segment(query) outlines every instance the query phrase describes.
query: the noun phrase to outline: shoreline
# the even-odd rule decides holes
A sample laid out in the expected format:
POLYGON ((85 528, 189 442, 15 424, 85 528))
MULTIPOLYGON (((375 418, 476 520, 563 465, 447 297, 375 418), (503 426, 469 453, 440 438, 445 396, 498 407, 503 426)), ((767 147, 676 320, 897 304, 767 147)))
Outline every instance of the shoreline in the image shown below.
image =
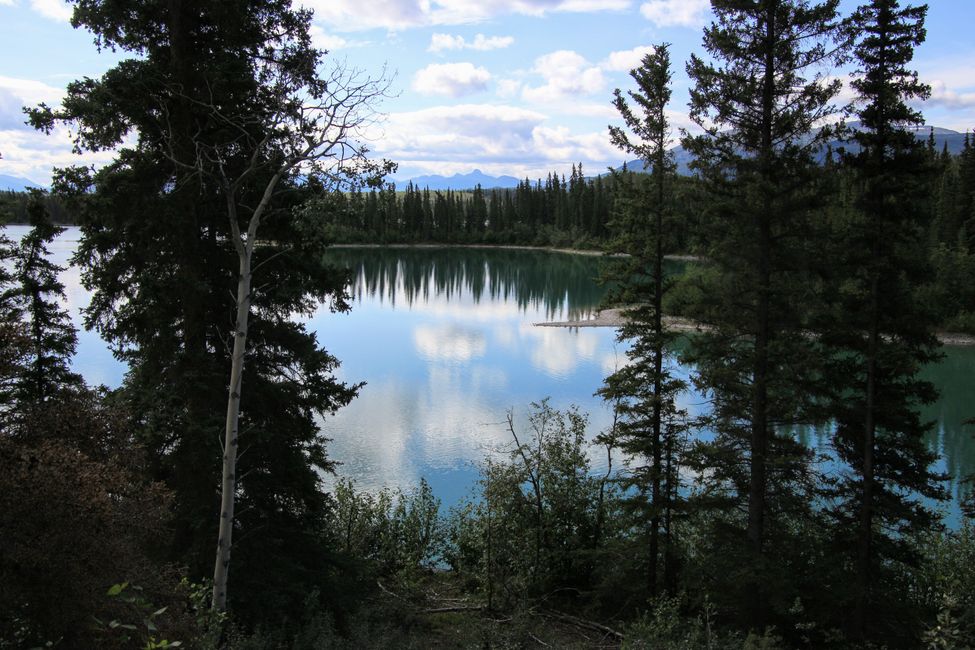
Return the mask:
MULTIPOLYGON (((556 248, 552 247, 508 244, 471 244, 449 243, 400 243, 384 244, 362 243, 350 243, 348 244, 331 244, 329 248, 343 249, 466 249, 515 250, 542 252, 548 252, 596 257, 629 257, 622 253, 607 253, 600 250, 586 249, 556 248)), ((700 261, 700 256, 686 254, 665 255, 666 259, 678 261, 700 261)))
MULTIPOLYGON (((555 321, 533 323, 534 326, 541 327, 584 328, 599 327, 620 327, 625 321, 623 314, 624 308, 610 308, 596 312, 595 318, 583 320, 555 321)), ((663 320, 666 328, 672 331, 684 333, 700 332, 705 330, 705 326, 688 319, 679 317, 665 316, 663 320)), ((969 347, 975 346, 975 335, 950 332, 936 332, 936 336, 942 345, 950 346, 969 347)))

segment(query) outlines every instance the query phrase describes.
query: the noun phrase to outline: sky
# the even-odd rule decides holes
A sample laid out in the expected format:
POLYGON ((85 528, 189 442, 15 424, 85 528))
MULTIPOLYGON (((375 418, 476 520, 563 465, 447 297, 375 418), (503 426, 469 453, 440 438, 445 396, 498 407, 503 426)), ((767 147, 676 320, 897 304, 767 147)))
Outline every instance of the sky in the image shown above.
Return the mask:
MULTIPOLYGON (((711 21, 709 0, 301 0, 315 12, 312 33, 315 44, 330 51, 325 61, 341 62, 375 77, 385 74, 391 81, 391 94, 378 108, 383 116, 367 142, 373 154, 399 162, 399 180, 425 174, 468 173, 477 168, 488 174, 536 178, 555 172, 568 175, 571 165, 581 163, 586 174, 596 174, 629 158, 611 146, 607 126, 621 122, 611 103, 613 88, 633 88, 628 72, 655 43, 670 42, 674 70, 673 97, 669 111, 674 129, 694 128, 687 115, 689 80, 683 68, 691 53, 702 54, 702 27, 711 21)), ((43 101, 55 105, 71 79, 99 76, 124 57, 124 53, 97 52, 91 33, 70 27, 71 5, 61 0, 0 0, 0 172, 48 185, 53 167, 77 164, 103 165, 113 153, 73 155, 68 130, 63 127, 48 137, 24 125, 21 107, 43 101)), ((922 80, 932 85, 932 97, 921 107, 928 124, 964 131, 975 128, 975 39, 971 38, 975 0, 928 0, 927 41, 916 52, 914 64, 922 80)), ((855 0, 841 0, 841 10, 848 15, 859 3, 855 0)), ((850 71, 836 68, 825 73, 845 78, 850 71)))

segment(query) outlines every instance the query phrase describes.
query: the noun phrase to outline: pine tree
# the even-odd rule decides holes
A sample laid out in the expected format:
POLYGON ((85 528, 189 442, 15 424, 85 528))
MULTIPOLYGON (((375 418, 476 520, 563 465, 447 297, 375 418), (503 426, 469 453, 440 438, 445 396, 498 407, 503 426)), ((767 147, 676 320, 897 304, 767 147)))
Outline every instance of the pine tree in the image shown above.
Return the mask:
POLYGON ((6 434, 13 426, 14 395, 28 354, 28 341, 22 317, 22 313, 13 271, 17 254, 14 244, 5 234, 3 226, 0 224, 0 435, 6 434))
MULTIPOLYGON (((275 114, 274 91, 263 84, 272 61, 300 79, 316 80, 321 53, 311 47, 309 11, 292 9, 288 1, 245 0, 230 11, 216 4, 147 0, 121 4, 83 0, 75 5, 74 24, 92 30, 99 45, 131 55, 98 78, 72 82, 60 108, 41 106, 30 113, 33 126, 49 132, 58 123, 70 123, 80 151, 120 149, 114 161, 93 173, 84 167, 60 170, 55 187, 73 202, 83 229, 76 260, 93 295, 85 318, 130 366, 119 397, 139 416, 131 425, 152 455, 155 478, 166 482, 175 494, 171 557, 186 565, 193 580, 211 575, 220 503, 213 495, 220 485, 221 431, 227 415, 228 379, 237 300, 227 289, 238 283, 236 242, 227 213, 229 193, 211 176, 193 167, 200 146, 227 142, 233 129, 212 108, 217 105, 246 117, 246 136, 261 141, 268 118, 275 114), (138 134, 132 145, 123 146, 124 135, 138 134)), ((252 311, 243 381, 248 399, 239 423, 247 442, 236 474, 238 501, 235 524, 249 536, 237 549, 233 606, 242 617, 256 621, 301 606, 329 572, 329 557, 321 542, 329 503, 319 474, 331 468, 315 418, 348 403, 354 391, 333 377, 337 362, 293 316, 326 301, 337 309, 346 309, 345 275, 325 262, 322 224, 295 208, 312 191, 294 172, 283 178, 261 225, 262 245, 255 247, 252 269, 261 271, 248 296, 252 311), (272 604, 265 599, 268 591, 281 596, 272 604)), ((244 215, 260 204, 273 172, 261 169, 241 182, 234 196, 244 215)), ((247 167, 250 153, 239 149, 209 160, 233 177, 247 167)), ((258 160, 275 162, 278 152, 267 151, 258 160)))
POLYGON ((903 497, 909 492, 937 499, 941 494, 930 466, 936 457, 925 447, 924 434, 929 427, 921 421, 917 407, 935 399, 933 386, 919 377, 920 368, 938 358, 933 316, 914 292, 931 274, 924 242, 930 216, 927 204, 933 168, 926 145, 905 127, 923 123, 922 115, 908 104, 931 93, 909 68, 916 46, 923 42, 926 6, 900 8, 898 0, 872 0, 857 11, 853 21, 860 36, 855 49, 859 75, 852 83, 858 96, 861 127, 853 136, 860 150, 843 158, 854 179, 853 211, 837 235, 843 247, 833 258, 840 270, 838 300, 829 325, 822 337, 834 361, 832 384, 838 389, 835 404, 835 448, 851 470, 836 486, 841 505, 834 511, 840 543, 853 557, 856 575, 852 606, 848 626, 857 639, 874 639, 897 619, 895 584, 884 585, 891 563, 909 561, 908 536, 927 529, 935 522, 933 513, 917 500, 903 497))
POLYGON ((963 150, 958 158, 958 190, 956 196, 956 220, 959 225, 959 243, 967 246, 969 251, 975 251, 975 146, 968 132, 966 131, 963 150))
POLYGON ((801 421, 817 374, 812 342, 804 335, 809 297, 802 292, 810 285, 808 242, 816 209, 823 203, 822 177, 812 156, 831 138, 830 129, 812 130, 835 110, 831 103, 839 89, 838 82, 827 82, 823 68, 837 56, 837 0, 814 2, 804 0, 712 0, 716 21, 704 31, 704 46, 713 64, 693 54, 686 70, 695 84, 691 92, 691 117, 706 134, 683 139, 685 148, 696 158, 692 166, 702 180, 711 205, 706 235, 708 267, 693 315, 710 329, 694 339, 689 357, 697 364, 699 387, 711 397, 714 441, 699 444, 698 453, 705 484, 704 497, 725 508, 723 552, 726 557, 731 601, 744 609, 748 623, 759 630, 766 625, 771 601, 786 602, 795 582, 784 562, 770 555, 770 546, 786 545, 796 523, 807 516, 809 498, 802 488, 807 481, 809 452, 793 438, 787 426, 801 421))
POLYGON ((687 388, 667 368, 673 336, 663 325, 663 298, 667 287, 663 272, 665 219, 670 215, 675 171, 671 153, 666 150, 671 131, 665 112, 671 96, 671 76, 669 44, 657 45, 630 74, 638 88, 625 95, 617 88, 614 102, 626 127, 610 126, 611 142, 626 153, 638 155, 650 171, 650 178, 625 172, 613 172, 619 195, 610 226, 614 235, 607 251, 626 255, 611 274, 618 287, 611 298, 629 306, 624 313, 627 320, 618 332, 618 340, 631 342, 627 350, 628 363, 608 377, 599 394, 613 403, 621 419, 613 442, 630 457, 631 473, 623 483, 638 492, 635 498, 627 499, 648 531, 647 585, 650 596, 659 593, 660 539, 663 535, 664 583, 669 593, 674 591, 676 572, 671 531, 678 495, 678 453, 684 442, 686 413, 676 407, 676 395, 687 388))
POLYGON ((17 283, 16 294, 29 342, 29 351, 13 397, 21 410, 28 410, 81 383, 81 378, 70 370, 70 360, 76 351, 77 335, 68 313, 62 306, 66 300, 64 286, 59 279, 59 274, 65 270, 50 261, 48 246, 64 229, 51 223, 40 192, 35 190, 31 192, 27 210, 31 229, 23 238, 16 256, 15 277, 17 283))

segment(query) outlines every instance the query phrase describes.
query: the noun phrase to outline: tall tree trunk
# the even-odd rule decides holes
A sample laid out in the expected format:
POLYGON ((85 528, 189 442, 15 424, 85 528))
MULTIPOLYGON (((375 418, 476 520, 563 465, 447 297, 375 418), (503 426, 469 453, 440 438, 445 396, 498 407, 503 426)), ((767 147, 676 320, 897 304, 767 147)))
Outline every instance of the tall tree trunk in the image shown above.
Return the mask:
MULTIPOLYGON (((657 207, 655 217, 654 297, 654 373, 652 427, 652 500, 653 506, 651 522, 650 554, 651 558, 650 575, 650 593, 655 596, 658 591, 658 573, 659 537, 661 522, 661 482, 662 459, 661 446, 662 428, 663 358, 664 354, 662 316, 663 272, 663 251, 662 242, 665 174, 664 163, 665 154, 663 138, 663 134, 657 134, 661 137, 656 143, 655 175, 657 195, 657 207)), ((658 118, 662 124, 664 119, 661 114, 658 118)))
POLYGON ((676 560, 674 556, 672 539, 673 509, 677 477, 673 465, 673 438, 671 434, 666 439, 665 470, 665 505, 663 522, 664 532, 664 584, 666 592, 669 596, 674 596, 676 592, 677 572, 676 560))
POLYGON ((865 414, 863 448, 862 487, 862 499, 859 516, 857 555, 857 578, 856 633, 858 638, 864 638, 870 596, 874 477, 876 387, 878 345, 879 341, 877 305, 878 280, 874 277, 871 283, 870 327, 868 349, 865 403, 865 414))
MULTIPOLYGON (((753 368, 751 441, 747 537, 752 558, 751 590, 752 594, 752 625, 759 629, 764 628, 766 616, 765 592, 760 574, 763 570, 767 479, 768 425, 768 355, 770 342, 771 234, 772 202, 766 195, 759 216, 758 232, 757 295, 753 368)), ((765 24, 765 52, 762 106, 761 148, 760 153, 762 179, 768 181, 772 173, 772 131, 774 103, 776 53, 775 44, 777 38, 775 20, 776 2, 769 2, 766 9, 765 24)))
POLYGON ((238 449, 238 430, 243 369, 245 356, 250 302, 252 241, 248 241, 239 253, 239 272, 236 303, 237 309, 227 407, 226 424, 223 449, 223 463, 221 487, 221 507, 216 558, 214 569, 212 603, 213 608, 219 611, 226 610, 227 588, 232 542, 236 485, 236 465, 238 449))

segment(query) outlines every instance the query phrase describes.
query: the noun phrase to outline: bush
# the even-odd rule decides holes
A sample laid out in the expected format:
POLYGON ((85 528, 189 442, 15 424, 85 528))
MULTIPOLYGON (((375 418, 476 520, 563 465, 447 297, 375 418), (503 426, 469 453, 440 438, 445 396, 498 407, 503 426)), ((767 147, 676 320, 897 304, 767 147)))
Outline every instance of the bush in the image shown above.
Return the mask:
POLYGON ((409 492, 385 488, 375 495, 356 491, 354 483, 347 480, 340 480, 335 489, 332 527, 341 551, 356 559, 374 562, 381 573, 388 574, 407 572, 435 565, 441 556, 443 544, 443 524, 439 516, 440 500, 434 497, 428 482, 422 479, 418 488, 409 492))
POLYGON ((574 409, 564 412, 555 411, 544 402, 533 405, 528 434, 518 435, 509 416, 513 441, 506 459, 484 461, 479 482, 480 493, 453 509, 450 522, 450 546, 446 558, 449 564, 466 578, 487 599, 489 607, 511 607, 526 597, 536 597, 546 594, 577 594, 592 587, 595 555, 605 542, 606 513, 617 505, 615 493, 604 478, 592 476, 585 437, 586 418, 574 409))

